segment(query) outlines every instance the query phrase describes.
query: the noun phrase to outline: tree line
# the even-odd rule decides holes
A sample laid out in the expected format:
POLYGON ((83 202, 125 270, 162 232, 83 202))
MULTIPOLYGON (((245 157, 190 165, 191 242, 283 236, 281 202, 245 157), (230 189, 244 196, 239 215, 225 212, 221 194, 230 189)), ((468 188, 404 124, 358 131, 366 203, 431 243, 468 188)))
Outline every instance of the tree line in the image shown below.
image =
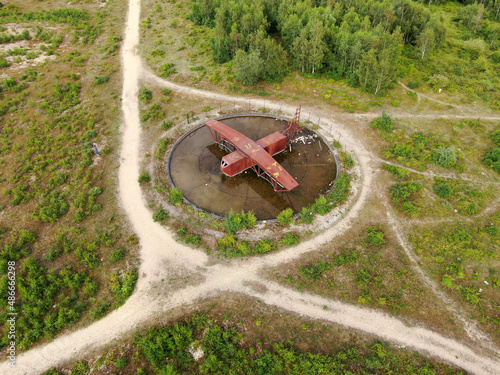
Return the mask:
MULTIPOLYGON (((424 58, 437 49, 446 40, 447 28, 442 17, 431 12, 428 7, 432 0, 419 2, 407 0, 254 0, 194 0, 190 17, 193 22, 214 28, 214 36, 211 42, 213 58, 218 63, 232 61, 236 79, 248 85, 260 80, 277 81, 284 77, 290 67, 307 74, 326 74, 336 79, 345 78, 353 87, 358 85, 366 90, 376 94, 392 85, 396 81, 398 63, 404 47, 409 46, 418 49, 420 58, 424 58)), ((462 8, 456 19, 474 32, 485 29, 483 23, 487 15, 492 20, 498 17, 500 0, 489 0, 482 3, 471 3, 462 8)), ((497 23, 487 23, 489 34, 498 34, 497 23)))

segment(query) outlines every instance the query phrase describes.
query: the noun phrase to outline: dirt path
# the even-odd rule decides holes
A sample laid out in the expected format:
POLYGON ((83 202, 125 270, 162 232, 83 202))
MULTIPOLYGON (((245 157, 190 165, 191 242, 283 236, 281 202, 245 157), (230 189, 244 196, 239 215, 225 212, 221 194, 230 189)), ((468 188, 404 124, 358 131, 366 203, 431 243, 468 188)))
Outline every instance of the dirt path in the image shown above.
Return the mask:
MULTIPOLYGON (((357 194, 352 200, 348 211, 331 217, 333 225, 320 235, 295 247, 258 258, 233 260, 227 265, 216 264, 208 268, 206 255, 176 242, 168 230, 153 222, 151 213, 146 205, 138 182, 141 143, 141 132, 137 94, 142 71, 144 79, 153 80, 163 86, 188 95, 241 104, 259 106, 264 100, 234 97, 181 86, 163 80, 144 70, 136 50, 139 40, 139 24, 140 0, 130 0, 126 32, 122 53, 123 73, 123 137, 119 175, 119 193, 122 204, 140 240, 141 258, 140 277, 136 292, 122 307, 90 326, 59 337, 53 341, 18 356, 16 368, 11 368, 4 362, 0 364, 0 373, 19 374, 39 374, 54 366, 91 354, 123 337, 132 334, 138 326, 151 322, 155 318, 182 306, 195 304, 197 300, 214 296, 222 291, 244 293, 270 304, 301 315, 342 325, 427 354, 449 362, 477 374, 493 374, 500 366, 500 361, 479 356, 457 341, 446 338, 429 330, 404 325, 401 321, 384 313, 343 303, 283 287, 273 282, 260 278, 259 273, 263 268, 287 262, 315 249, 321 244, 328 242, 353 225, 371 191, 374 169, 375 158, 343 123, 337 120, 334 113, 326 120, 322 120, 323 134, 329 128, 340 134, 348 150, 355 152, 360 170, 360 179, 357 194), (198 274, 202 282, 171 293, 160 281, 180 272, 198 274)), ((283 111, 291 115, 295 112, 295 106, 266 100, 266 107, 283 111)))

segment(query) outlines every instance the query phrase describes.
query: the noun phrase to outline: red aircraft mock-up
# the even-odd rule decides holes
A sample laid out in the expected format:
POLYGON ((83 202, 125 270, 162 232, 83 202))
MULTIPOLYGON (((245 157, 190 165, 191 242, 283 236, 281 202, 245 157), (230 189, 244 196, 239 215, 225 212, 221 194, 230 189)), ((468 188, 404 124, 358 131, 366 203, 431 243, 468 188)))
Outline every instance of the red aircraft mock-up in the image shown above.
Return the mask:
POLYGON ((294 120, 289 122, 289 127, 282 132, 275 132, 257 141, 252 140, 239 132, 216 120, 208 120, 205 124, 209 129, 215 141, 231 153, 224 156, 221 161, 221 171, 226 175, 232 177, 250 168, 252 168, 259 176, 264 178, 271 183, 275 191, 281 192, 290 191, 300 185, 297 182, 273 157, 275 155, 285 150, 287 146, 293 139, 296 132, 304 130, 298 124, 298 118, 300 111, 299 106, 294 120))

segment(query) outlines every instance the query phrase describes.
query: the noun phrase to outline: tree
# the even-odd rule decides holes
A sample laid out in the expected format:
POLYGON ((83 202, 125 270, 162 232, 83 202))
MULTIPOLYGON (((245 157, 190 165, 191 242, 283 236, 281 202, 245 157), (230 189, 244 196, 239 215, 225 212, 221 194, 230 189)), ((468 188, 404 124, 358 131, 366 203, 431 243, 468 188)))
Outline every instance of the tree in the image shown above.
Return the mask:
POLYGON ((247 54, 246 52, 240 49, 236 52, 236 56, 233 60, 233 66, 235 74, 236 79, 246 85, 252 85, 256 83, 261 76, 262 68, 262 60, 259 55, 258 51, 252 51, 247 54))
POLYGON ((315 74, 315 71, 321 69, 323 62, 324 54, 326 47, 326 45, 323 40, 324 33, 323 24, 321 20, 316 20, 310 29, 309 43, 308 44, 309 48, 310 48, 308 61, 308 65, 311 70, 311 73, 315 74))
POLYGON ((261 31, 257 35, 252 44, 251 50, 257 51, 261 61, 259 77, 269 81, 280 81, 286 73, 287 69, 287 61, 288 59, 287 54, 283 47, 268 36, 266 36, 265 32, 261 31))
POLYGON ((426 27, 422 33, 420 35, 417 40, 417 45, 419 46, 421 53, 421 59, 424 59, 425 54, 430 50, 434 49, 436 45, 436 38, 433 29, 429 28, 426 27))
POLYGON ((309 58, 310 47, 306 29, 302 29, 298 38, 296 38, 293 44, 292 51, 295 59, 295 63, 297 67, 301 69, 302 72, 305 72, 307 69, 307 65, 309 58))

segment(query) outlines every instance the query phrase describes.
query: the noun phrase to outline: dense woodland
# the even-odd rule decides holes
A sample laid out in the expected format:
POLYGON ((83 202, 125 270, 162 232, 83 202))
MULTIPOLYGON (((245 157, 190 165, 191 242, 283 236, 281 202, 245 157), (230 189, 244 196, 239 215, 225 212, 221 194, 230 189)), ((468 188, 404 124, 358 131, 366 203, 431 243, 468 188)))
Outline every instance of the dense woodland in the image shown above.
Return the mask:
MULTIPOLYGON (((236 79, 246 84, 253 84, 259 80, 278 81, 285 76, 290 69, 295 69, 305 74, 323 74, 336 79, 346 79, 351 86, 358 86, 377 95, 385 89, 391 88, 410 62, 417 62, 443 50, 451 51, 461 62, 454 67, 452 75, 463 75, 465 67, 460 65, 474 61, 477 72, 484 74, 486 90, 490 90, 498 80, 498 67, 493 65, 500 62, 500 52, 496 51, 500 44, 500 0, 458 3, 434 1, 419 2, 408 0, 336 0, 243 0, 194 0, 190 17, 195 23, 211 26, 215 32, 211 44, 213 59, 220 64, 232 60, 236 79)), ((443 71, 436 71, 425 79, 434 80, 435 85, 447 86, 450 73, 445 71, 450 67, 443 67, 443 71)))

